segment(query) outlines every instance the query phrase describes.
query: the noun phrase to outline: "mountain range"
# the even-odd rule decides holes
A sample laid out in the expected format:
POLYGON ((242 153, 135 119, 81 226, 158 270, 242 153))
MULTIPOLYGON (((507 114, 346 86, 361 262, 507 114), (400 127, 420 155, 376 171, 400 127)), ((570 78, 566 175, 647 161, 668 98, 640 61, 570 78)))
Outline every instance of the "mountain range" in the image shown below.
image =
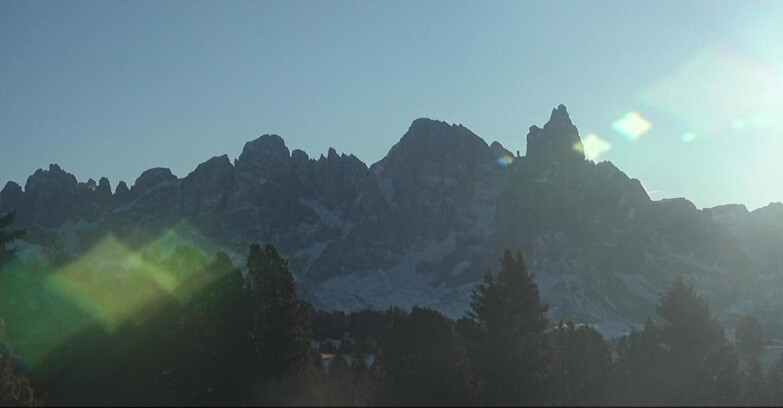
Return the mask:
POLYGON ((736 316, 752 312, 761 318, 768 330, 783 332, 783 303, 778 290, 783 286, 783 204, 777 202, 751 212, 739 204, 700 209, 684 198, 652 201, 638 180, 630 178, 611 163, 586 161, 578 131, 560 104, 543 127, 529 127, 526 156, 516 156, 496 142, 489 144, 464 126, 424 118, 416 119, 384 158, 369 167, 354 155, 338 154, 333 148, 316 159, 301 150, 289 150, 281 136, 267 134, 247 143, 239 157, 232 162, 226 155, 211 158, 181 179, 164 167, 145 170, 130 188, 122 181, 113 189, 106 178, 81 182, 55 164, 31 174, 24 187, 9 181, 0 193, 0 214, 16 209, 16 226, 29 230, 20 252, 52 248, 75 257, 111 233, 133 246, 172 230, 206 251, 225 250, 241 265, 251 243, 272 243, 288 258, 302 295, 319 308, 349 310, 372 308, 426 306, 458 319, 468 309, 472 290, 487 270, 497 270, 504 250, 521 250, 555 322, 561 319, 591 324, 609 338, 639 326, 656 313, 656 304, 674 276, 685 276, 709 299, 712 311, 729 326, 736 316))

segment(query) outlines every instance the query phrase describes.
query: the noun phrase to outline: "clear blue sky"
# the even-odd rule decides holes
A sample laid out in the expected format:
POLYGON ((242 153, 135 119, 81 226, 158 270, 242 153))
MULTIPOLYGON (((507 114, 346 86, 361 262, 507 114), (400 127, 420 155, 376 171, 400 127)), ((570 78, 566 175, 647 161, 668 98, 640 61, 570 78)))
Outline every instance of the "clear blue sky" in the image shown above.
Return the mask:
POLYGON ((0 184, 12 179, 22 185, 36 169, 57 163, 83 181, 107 175, 114 188, 120 179, 131 184, 145 168, 167 166, 180 178, 214 155, 238 156, 245 142, 267 132, 282 135, 290 149, 301 148, 315 158, 332 146, 339 152, 354 153, 369 165, 383 157, 417 116, 464 124, 488 142, 498 140, 511 151, 522 150, 528 126, 544 124, 554 106, 564 102, 583 138, 592 133, 612 147, 600 156, 640 180, 654 198, 685 196, 701 207, 737 202, 753 209, 783 197, 783 2, 618 2, 398 2, 285 2, 5 1, 0 3, 0 184), (634 140, 611 126, 632 111, 653 125, 634 140))

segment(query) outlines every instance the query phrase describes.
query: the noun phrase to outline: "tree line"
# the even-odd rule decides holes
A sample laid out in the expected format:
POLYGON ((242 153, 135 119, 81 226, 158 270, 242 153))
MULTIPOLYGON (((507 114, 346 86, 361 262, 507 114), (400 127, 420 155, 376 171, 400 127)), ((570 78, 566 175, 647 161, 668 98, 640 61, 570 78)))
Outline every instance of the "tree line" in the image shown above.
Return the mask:
POLYGON ((179 247, 169 255, 150 259, 169 271, 187 272, 196 267, 207 284, 185 301, 172 295, 158 300, 153 312, 142 319, 129 319, 111 330, 89 323, 46 354, 38 364, 28 367, 15 350, 30 349, 17 334, 29 331, 30 319, 40 319, 42 326, 61 327, 90 319, 77 309, 70 310, 54 297, 41 296, 31 301, 30 294, 45 292, 36 266, 8 267, 15 261, 11 245, 20 233, 9 229, 13 215, 0 218, 0 342, 0 405, 559 405, 783 405, 783 360, 768 372, 761 368, 757 356, 762 347, 759 321, 749 318, 742 320, 736 345, 727 340, 723 328, 712 318, 707 303, 683 279, 675 279, 658 304, 659 324, 649 320, 643 329, 633 331, 612 345, 590 326, 561 322, 553 326, 546 318, 547 309, 520 252, 505 252, 498 271, 486 274, 473 293, 469 313, 455 321, 427 308, 351 312, 317 311, 299 295, 287 262, 273 246, 251 245, 243 273, 224 252, 198 263, 195 248, 179 247), (740 367, 740 354, 749 355, 747 367, 740 367))

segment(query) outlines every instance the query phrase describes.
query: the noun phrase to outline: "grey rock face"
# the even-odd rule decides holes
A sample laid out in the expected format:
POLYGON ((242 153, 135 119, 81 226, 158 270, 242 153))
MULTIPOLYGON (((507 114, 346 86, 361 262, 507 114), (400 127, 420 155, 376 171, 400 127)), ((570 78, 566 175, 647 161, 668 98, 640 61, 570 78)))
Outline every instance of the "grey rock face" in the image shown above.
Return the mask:
POLYGON ((568 171, 573 163, 578 163, 584 160, 583 146, 579 137, 577 128, 572 123, 564 105, 560 105, 553 110, 549 121, 542 129, 535 126, 530 127, 527 137, 527 151, 526 156, 531 163, 537 167, 549 170, 556 169, 563 167, 564 171, 568 171))
POLYGON ((490 144, 490 149, 495 155, 498 159, 505 157, 509 157, 514 158, 515 156, 503 146, 503 145, 496 141, 495 141, 490 144))
POLYGON ((29 177, 25 186, 25 193, 20 206, 25 210, 20 212, 20 220, 44 228, 51 228, 59 225, 76 214, 81 214, 79 203, 81 197, 77 188, 77 182, 74 176, 64 171, 56 164, 51 164, 48 170, 39 169, 29 177))
POLYGON ((208 226, 212 229, 219 228, 219 216, 226 210, 229 198, 234 186, 234 168, 227 156, 214 157, 200 165, 183 179, 181 184, 182 214, 200 225, 208 226))
POLYGON ((115 201, 120 202, 124 202, 128 198, 130 194, 130 190, 127 185, 124 181, 120 181, 116 187, 114 197, 115 201))
MULTIPOLYGON (((19 209, 18 225, 32 228, 31 241, 38 235, 51 233, 68 221, 88 221, 96 234, 112 232, 122 237, 142 232, 150 237, 184 222, 201 236, 241 257, 252 243, 272 243, 289 258, 302 292, 319 307, 341 309, 422 305, 458 318, 469 305, 470 291, 487 269, 496 270, 503 250, 521 249, 550 308, 551 317, 593 323, 607 335, 617 334, 653 315, 658 297, 675 274, 694 278, 719 310, 730 310, 743 294, 767 292, 754 278, 783 279, 783 205, 778 203, 749 213, 742 205, 700 210, 684 198, 652 202, 638 180, 632 179, 607 161, 596 164, 584 159, 578 132, 561 104, 542 128, 532 126, 527 137, 527 157, 517 157, 497 142, 490 145, 463 126, 423 118, 417 119, 383 159, 369 167, 353 155, 340 154, 332 148, 315 160, 299 149, 291 151, 278 135, 264 135, 247 143, 233 165, 226 155, 210 158, 181 180, 164 167, 146 170, 130 189, 121 181, 112 195, 108 179, 78 184, 74 176, 53 165, 30 176, 24 190, 10 182, 0 193, 0 211, 19 209), (514 158, 499 163, 500 156, 514 158)), ((783 309, 770 291, 757 306, 769 311, 783 309)))
POLYGON ((3 214, 16 208, 20 205, 23 195, 22 188, 16 182, 9 181, 0 192, 0 214, 3 214))
POLYGON ((167 182, 176 181, 178 178, 171 173, 170 169, 164 168, 152 168, 142 173, 136 180, 131 190, 131 194, 138 196, 159 185, 167 182))
POLYGON ((381 161, 375 164, 372 169, 387 187, 386 195, 392 208, 402 213, 410 227, 423 234, 415 234, 418 239, 444 239, 452 227, 449 223, 462 221, 457 213, 465 210, 471 201, 482 199, 479 194, 485 183, 491 183, 503 172, 496 162, 497 157, 485 142, 466 128, 427 119, 416 119, 409 130, 381 161))

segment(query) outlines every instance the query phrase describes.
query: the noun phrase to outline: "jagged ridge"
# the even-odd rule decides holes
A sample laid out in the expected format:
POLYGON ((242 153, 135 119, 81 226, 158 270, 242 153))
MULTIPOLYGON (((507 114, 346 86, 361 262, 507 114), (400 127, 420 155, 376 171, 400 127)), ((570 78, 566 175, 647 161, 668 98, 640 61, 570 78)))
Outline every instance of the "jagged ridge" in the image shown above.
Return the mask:
MULTIPOLYGON (((205 237, 242 255, 252 242, 274 243, 291 261, 303 292, 322 308, 343 308, 427 305, 456 318, 467 308, 471 288, 487 269, 495 269, 502 250, 521 248, 547 300, 552 304, 552 317, 597 322, 604 333, 626 330, 628 325, 652 315, 657 294, 674 274, 686 274, 707 282, 705 290, 715 293, 740 281, 749 291, 753 289, 747 279, 738 280, 735 271, 742 270, 754 276, 779 276, 783 263, 775 246, 783 241, 783 213, 778 204, 751 212, 720 208, 699 210, 685 199, 651 201, 640 184, 606 161, 598 164, 584 160, 579 135, 563 105, 557 107, 543 128, 530 127, 527 154, 502 167, 496 159, 512 154, 497 142, 490 145, 465 127, 423 118, 417 119, 383 159, 368 168, 359 158, 332 150, 314 160, 301 150, 290 151, 281 137, 267 134, 247 143, 233 164, 226 155, 211 158, 182 179, 161 167, 143 172, 130 189, 121 181, 112 195, 108 179, 81 183, 54 164, 30 176, 24 189, 10 181, 0 193, 0 213, 17 208, 19 226, 30 228, 29 242, 47 244, 65 223, 84 221, 96 236, 109 231, 127 237, 141 230, 153 235, 182 221, 189 223, 205 237), (767 242, 757 243, 760 230, 767 242)), ((730 297, 721 304, 727 310, 732 305, 730 297)))

